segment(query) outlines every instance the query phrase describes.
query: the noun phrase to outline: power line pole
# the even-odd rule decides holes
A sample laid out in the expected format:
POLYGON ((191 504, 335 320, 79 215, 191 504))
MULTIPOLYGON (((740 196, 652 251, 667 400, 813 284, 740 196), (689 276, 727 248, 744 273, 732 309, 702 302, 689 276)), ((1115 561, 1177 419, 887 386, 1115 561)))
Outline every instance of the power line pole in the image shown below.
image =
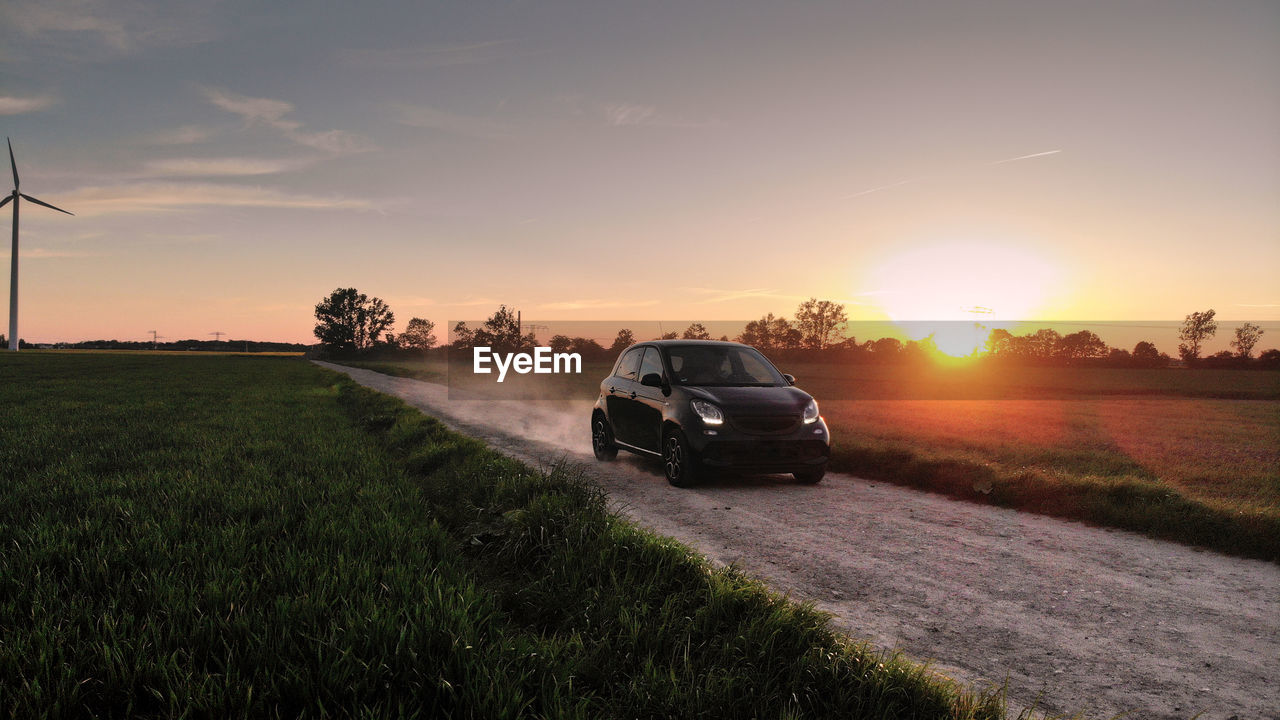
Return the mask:
POLYGON ((227 333, 220 331, 215 331, 216 332, 207 333, 215 336, 215 342, 221 342, 221 337, 227 333))

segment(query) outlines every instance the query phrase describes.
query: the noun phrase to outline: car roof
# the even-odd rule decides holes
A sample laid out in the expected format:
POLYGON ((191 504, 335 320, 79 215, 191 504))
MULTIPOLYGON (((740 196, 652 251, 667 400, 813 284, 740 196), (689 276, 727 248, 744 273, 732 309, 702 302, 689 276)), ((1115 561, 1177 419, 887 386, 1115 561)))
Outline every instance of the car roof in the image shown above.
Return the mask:
POLYGON ((741 343, 726 341, 711 340, 673 339, 661 340, 644 341, 636 345, 651 345, 663 347, 692 345, 715 346, 735 346, 750 347, 741 343))

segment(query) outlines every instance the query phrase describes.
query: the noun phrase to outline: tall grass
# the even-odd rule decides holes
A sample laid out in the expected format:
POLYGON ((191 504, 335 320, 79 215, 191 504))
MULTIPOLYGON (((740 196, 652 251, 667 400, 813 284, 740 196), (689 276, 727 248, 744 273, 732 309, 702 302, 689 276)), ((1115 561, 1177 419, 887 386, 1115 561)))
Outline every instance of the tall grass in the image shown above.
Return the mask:
POLYGON ((687 548, 631 526, 608 512, 600 490, 566 468, 533 469, 501 457, 401 404, 297 360, 231 357, 181 358, 33 353, 0 357, 0 461, 6 469, 0 502, 0 712, 16 717, 220 717, 235 716, 480 717, 715 717, 1002 718, 1004 705, 995 689, 974 695, 918 666, 845 640, 813 608, 780 598, 732 569, 714 569, 687 548))

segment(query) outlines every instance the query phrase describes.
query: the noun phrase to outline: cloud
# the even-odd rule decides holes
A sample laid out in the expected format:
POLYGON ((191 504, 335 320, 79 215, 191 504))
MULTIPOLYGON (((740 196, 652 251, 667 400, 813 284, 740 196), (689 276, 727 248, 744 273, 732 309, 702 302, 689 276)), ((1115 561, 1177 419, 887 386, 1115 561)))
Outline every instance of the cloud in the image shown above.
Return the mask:
POLYGON ((274 174, 284 172, 302 167, 308 164, 302 161, 281 159, 237 158, 174 158, 149 161, 144 165, 147 176, 248 176, 274 174))
POLYGON ((229 112, 240 115, 248 122, 261 122, 282 130, 296 130, 301 127, 301 123, 283 120, 285 115, 293 111, 294 107, 291 103, 275 99, 250 97, 215 88, 205 88, 204 93, 207 100, 216 106, 229 112))
POLYGON ((259 98, 242 95, 218 88, 204 88, 204 94, 207 100, 221 109, 239 115, 250 125, 264 125, 276 130, 293 142, 333 154, 344 154, 375 149, 369 141, 355 134, 339 130, 316 132, 303 132, 302 123, 284 117, 294 111, 294 106, 286 101, 268 98, 259 98))
POLYGON ((695 288, 688 288, 688 290, 697 293, 710 296, 705 298, 705 302, 723 302, 751 298, 762 298, 806 299, 801 296, 780 294, 774 289, 759 288, 736 290, 730 290, 707 288, 695 288))
MULTIPOLYGON (((714 303, 754 298, 772 298, 795 301, 802 301, 810 299, 813 295, 800 295, 783 293, 772 289, 760 288, 733 290, 693 287, 685 290, 709 296, 703 302, 714 303)), ((866 303, 850 298, 824 298, 840 304, 862 305, 866 303)), ((874 292, 869 293, 859 293, 858 296, 878 294, 874 292)))
POLYGON ((386 302, 393 307, 426 307, 436 305, 435 299, 419 296, 397 296, 386 298, 386 302))
POLYGON ((702 119, 698 120, 675 116, 659 111, 656 107, 628 102, 602 103, 597 109, 608 125, 616 127, 637 126, 646 126, 680 128, 710 127, 719 124, 715 121, 702 119))
POLYGON ((85 8, 73 8, 64 4, 61 8, 54 4, 39 3, 21 7, 11 7, 4 15, 5 23, 28 36, 40 36, 52 33, 77 33, 97 35, 108 47, 121 52, 132 50, 137 44, 121 20, 105 17, 96 17, 85 8))
POLYGON ((138 183, 81 188, 60 196, 61 202, 79 216, 173 211, 212 207, 242 207, 308 209, 372 209, 372 205, 368 200, 328 198, 290 193, 259 187, 198 183, 138 183))
POLYGON ((658 300, 634 301, 623 301, 612 299, 584 299, 579 300, 544 303, 536 306, 540 309, 555 310, 575 310, 620 307, 637 307, 650 306, 658 304, 658 300))
POLYGON ((511 136, 511 129, 503 124, 486 118, 452 113, 427 106, 399 103, 385 105, 393 120, 407 126, 434 130, 462 136, 480 139, 499 139, 511 136))
POLYGON ((499 40, 460 44, 438 45, 429 45, 410 48, 384 49, 355 49, 344 52, 342 56, 350 64, 383 69, 425 69, 466 65, 483 64, 508 57, 506 50, 513 41, 499 40))
POLYGON ((47 95, 32 97, 0 96, 0 115, 17 115, 41 111, 48 108, 56 102, 54 97, 47 95))
POLYGON ((145 138, 144 142, 154 145, 182 145, 202 143, 213 137, 216 133, 213 129, 195 125, 185 125, 174 129, 153 133, 145 138))
POLYGON ((42 248, 23 248, 19 251, 21 259, 52 259, 75 258, 101 257, 101 253, 94 253, 82 251, 58 250, 50 250, 42 248))
POLYGON ((207 42, 216 36, 213 23, 209 20, 211 9, 200 3, 148 3, 124 0, 109 3, 98 0, 40 0, 36 2, 7 2, 0 9, 0 22, 26 36, 54 44, 67 57, 84 57, 99 54, 104 50, 109 54, 126 54, 136 52, 146 47, 186 46, 207 42))

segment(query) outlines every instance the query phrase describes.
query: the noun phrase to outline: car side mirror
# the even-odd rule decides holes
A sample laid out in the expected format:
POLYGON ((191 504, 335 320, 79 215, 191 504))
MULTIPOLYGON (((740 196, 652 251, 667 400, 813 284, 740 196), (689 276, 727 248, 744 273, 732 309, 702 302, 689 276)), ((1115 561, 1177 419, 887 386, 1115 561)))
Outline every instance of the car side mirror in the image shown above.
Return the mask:
POLYGON ((657 387, 661 388, 663 384, 661 375, 657 373, 648 373, 641 378, 641 385, 651 387, 657 387))
POLYGON ((789 374, 783 374, 784 379, 786 380, 789 385, 795 385, 796 380, 794 376, 789 374))

